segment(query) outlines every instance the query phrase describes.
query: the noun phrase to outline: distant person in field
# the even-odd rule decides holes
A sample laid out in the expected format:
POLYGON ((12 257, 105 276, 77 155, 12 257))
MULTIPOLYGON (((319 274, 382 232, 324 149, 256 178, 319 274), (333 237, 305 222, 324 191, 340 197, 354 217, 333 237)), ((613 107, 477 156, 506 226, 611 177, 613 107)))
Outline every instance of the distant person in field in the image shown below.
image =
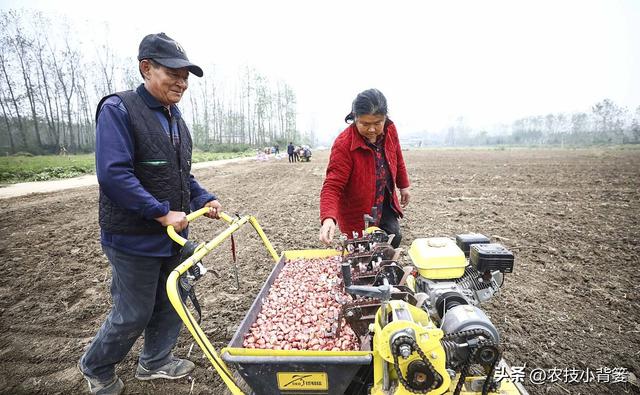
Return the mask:
POLYGON ((146 35, 139 44, 139 71, 144 81, 136 90, 114 93, 103 98, 97 106, 96 125, 96 170, 100 187, 99 214, 102 248, 110 263, 112 271, 111 293, 112 297, 111 311, 78 363, 78 367, 88 383, 92 394, 121 394, 125 386, 115 373, 116 364, 123 360, 137 339, 144 333, 144 341, 134 378, 145 380, 161 378, 176 379, 187 376, 196 366, 190 361, 175 357, 172 352, 183 323, 168 300, 165 286, 169 274, 179 263, 178 246, 167 236, 166 227, 171 225, 186 238, 188 222, 185 215, 192 210, 210 206, 208 217, 217 219, 221 206, 216 197, 200 186, 191 173, 192 137, 177 105, 187 88, 190 73, 202 78, 203 70, 189 61, 183 48, 174 40, 163 33, 146 35))
POLYGON ((351 112, 346 116, 345 121, 350 124, 336 139, 333 144, 320 197, 320 240, 327 244, 331 243, 337 226, 351 239, 353 231, 361 235, 364 228, 364 214, 370 214, 373 206, 377 208, 377 215, 374 219, 374 224, 389 234, 396 234, 391 244, 394 248, 398 247, 402 238, 398 219, 403 216, 402 208, 406 207, 410 199, 409 188, 410 184, 395 125, 388 117, 387 101, 384 95, 377 89, 369 89, 358 94, 352 104, 351 112), (396 195, 396 186, 399 190, 400 200, 396 195))
POLYGON ((296 162, 300 161, 300 146, 295 146, 294 150, 294 154, 295 160, 296 162))
POLYGON ((289 142, 289 144, 287 147, 287 151, 289 159, 289 163, 293 163, 297 161, 296 159, 295 152, 295 147, 292 142, 289 142))

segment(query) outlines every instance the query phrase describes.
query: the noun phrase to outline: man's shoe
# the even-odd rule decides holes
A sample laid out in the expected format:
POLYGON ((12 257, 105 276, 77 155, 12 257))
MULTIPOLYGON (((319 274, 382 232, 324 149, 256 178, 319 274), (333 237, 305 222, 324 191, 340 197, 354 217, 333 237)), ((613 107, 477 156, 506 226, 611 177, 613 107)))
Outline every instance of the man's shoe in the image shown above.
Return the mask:
POLYGON ((80 372, 84 378, 88 383, 90 393, 94 395, 119 395, 123 392, 124 388, 124 384, 120 378, 116 375, 113 379, 106 381, 101 381, 95 378, 92 378, 88 376, 83 372, 79 361, 77 367, 80 372))
POLYGON ((195 363, 185 359, 174 358, 172 361, 156 369, 151 370, 145 368, 139 363, 136 371, 135 378, 142 380, 150 380, 160 378, 171 379, 171 380, 186 377, 195 367, 195 363))

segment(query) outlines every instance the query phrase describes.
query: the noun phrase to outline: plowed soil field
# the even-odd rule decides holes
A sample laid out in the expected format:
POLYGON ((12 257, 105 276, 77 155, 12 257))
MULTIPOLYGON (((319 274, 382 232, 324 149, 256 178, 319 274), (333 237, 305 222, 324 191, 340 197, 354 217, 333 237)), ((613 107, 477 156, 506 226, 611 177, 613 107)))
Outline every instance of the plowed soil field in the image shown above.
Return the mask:
MULTIPOLYGON (((418 150, 404 151, 412 186, 412 199, 402 223, 404 238, 401 246, 406 250, 414 238, 480 232, 507 246, 517 256, 513 274, 507 275, 502 294, 483 305, 501 334, 505 357, 512 366, 526 366, 524 384, 531 394, 613 394, 638 393, 638 387, 628 383, 604 383, 620 377, 609 372, 621 367, 640 376, 640 149, 528 150, 418 150), (577 385, 574 375, 532 384, 529 375, 533 370, 601 373, 598 377, 583 376, 577 385)), ((86 392, 86 386, 75 366, 85 346, 89 343, 109 310, 110 267, 100 248, 97 218, 97 186, 0 200, 0 393, 76 394, 86 392)), ((291 164, 273 159, 266 162, 246 162, 193 171, 203 186, 218 194, 226 212, 254 215, 277 250, 320 248, 318 210, 319 196, 329 152, 315 152, 311 162, 291 164)), ((197 286, 203 310, 203 328, 218 350, 227 344, 274 264, 252 229, 248 226, 237 233, 240 288, 236 290, 228 241, 204 261, 212 270, 197 286)), ((190 380, 140 382, 133 377, 141 341, 116 369, 126 386, 125 394, 223 394, 224 386, 196 345, 189 357, 198 365, 190 380)), ((225 227, 223 223, 204 219, 193 222, 191 234, 197 240, 208 240, 225 227)), ((178 356, 186 356, 193 341, 185 330, 175 351, 178 356)))

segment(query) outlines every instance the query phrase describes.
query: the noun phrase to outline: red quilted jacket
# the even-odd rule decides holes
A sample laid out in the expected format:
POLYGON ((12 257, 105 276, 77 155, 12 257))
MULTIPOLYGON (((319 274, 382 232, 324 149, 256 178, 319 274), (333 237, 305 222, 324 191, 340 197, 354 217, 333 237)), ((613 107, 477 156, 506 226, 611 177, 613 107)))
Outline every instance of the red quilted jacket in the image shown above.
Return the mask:
MULTIPOLYGON (((370 214, 375 198, 375 159, 373 150, 369 148, 357 130, 355 124, 350 124, 336 139, 333 145, 320 197, 320 214, 321 224, 327 217, 336 220, 340 230, 351 238, 353 230, 361 234, 364 226, 363 214, 370 214)), ((406 188, 410 185, 395 125, 389 119, 385 125, 385 156, 388 163, 394 186, 401 189, 406 188)), ((402 217, 402 211, 394 187, 392 205, 402 217)))

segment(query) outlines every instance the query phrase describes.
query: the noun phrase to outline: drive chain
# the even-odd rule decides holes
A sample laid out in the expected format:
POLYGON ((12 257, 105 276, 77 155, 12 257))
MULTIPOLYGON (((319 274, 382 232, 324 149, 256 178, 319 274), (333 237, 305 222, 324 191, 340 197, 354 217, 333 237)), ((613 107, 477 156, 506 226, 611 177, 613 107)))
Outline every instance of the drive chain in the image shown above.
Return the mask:
POLYGON ((394 368, 399 380, 402 384, 409 392, 421 394, 425 394, 442 384, 442 377, 435 369, 417 343, 412 337, 406 336, 402 336, 393 341, 391 349, 394 360, 394 368), (398 347, 404 343, 408 343, 411 347, 412 351, 416 351, 434 377, 434 380, 428 388, 421 390, 415 389, 411 387, 409 382, 403 377, 398 361, 398 347))

